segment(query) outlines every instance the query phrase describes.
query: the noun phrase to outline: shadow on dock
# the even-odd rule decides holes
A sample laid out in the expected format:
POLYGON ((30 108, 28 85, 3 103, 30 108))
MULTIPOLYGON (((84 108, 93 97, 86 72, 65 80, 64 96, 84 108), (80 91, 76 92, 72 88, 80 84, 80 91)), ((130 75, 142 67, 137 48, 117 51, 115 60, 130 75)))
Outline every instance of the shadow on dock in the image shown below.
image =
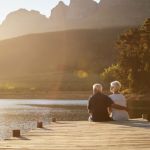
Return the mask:
POLYGON ((108 123, 112 124, 116 125, 114 124, 119 125, 131 127, 142 128, 147 128, 145 129, 150 128, 150 122, 146 121, 143 121, 142 119, 140 120, 136 120, 122 121, 113 121, 108 123))

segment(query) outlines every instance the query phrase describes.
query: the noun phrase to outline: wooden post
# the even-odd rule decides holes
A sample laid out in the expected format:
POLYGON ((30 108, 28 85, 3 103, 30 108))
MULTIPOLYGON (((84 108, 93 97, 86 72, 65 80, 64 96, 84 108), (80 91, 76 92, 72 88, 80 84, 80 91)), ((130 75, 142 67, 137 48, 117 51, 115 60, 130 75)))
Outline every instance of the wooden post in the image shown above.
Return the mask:
POLYGON ((148 117, 148 115, 146 114, 142 114, 142 118, 145 119, 149 118, 148 117))
POLYGON ((37 122, 37 128, 43 128, 43 122, 37 122))
POLYGON ((56 118, 53 117, 52 120, 52 122, 56 122, 56 118))
POLYGON ((148 119, 147 119, 149 123, 150 121, 150 114, 148 114, 148 119))
POLYGON ((147 120, 150 121, 150 114, 142 114, 142 118, 147 120))
POLYGON ((13 130, 12 133, 13 133, 13 137, 20 137, 20 130, 13 130))

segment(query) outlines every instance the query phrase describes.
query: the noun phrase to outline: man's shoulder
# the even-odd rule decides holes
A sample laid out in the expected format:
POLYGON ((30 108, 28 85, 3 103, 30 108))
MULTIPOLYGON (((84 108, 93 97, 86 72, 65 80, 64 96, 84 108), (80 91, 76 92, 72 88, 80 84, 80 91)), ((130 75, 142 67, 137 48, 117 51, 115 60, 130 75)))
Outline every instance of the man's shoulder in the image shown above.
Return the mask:
POLYGON ((109 97, 109 96, 103 93, 101 93, 95 96, 98 98, 100 98, 105 100, 109 100, 109 98, 111 101, 111 97, 110 99, 109 97))
POLYGON ((90 95, 88 99, 88 100, 92 100, 94 95, 90 95))
POLYGON ((109 99, 111 98, 107 95, 105 94, 103 94, 101 95, 105 98, 109 99))
POLYGON ((99 94, 94 94, 90 96, 89 97, 89 101, 90 99, 101 98, 105 99, 109 99, 111 98, 107 95, 102 93, 97 93, 99 94))
POLYGON ((109 96, 105 94, 103 95, 106 102, 107 101, 109 103, 113 103, 113 102, 110 96, 109 96))
POLYGON ((98 94, 92 94, 89 98, 90 101, 95 100, 100 97, 101 94, 97 93, 98 94))

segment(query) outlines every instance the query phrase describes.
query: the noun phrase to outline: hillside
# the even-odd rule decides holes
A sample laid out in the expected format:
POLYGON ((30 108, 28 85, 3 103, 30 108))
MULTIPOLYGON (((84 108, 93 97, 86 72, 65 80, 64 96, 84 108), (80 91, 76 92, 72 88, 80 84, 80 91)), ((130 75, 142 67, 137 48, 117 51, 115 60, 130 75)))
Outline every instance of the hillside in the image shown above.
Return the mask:
POLYGON ((101 0, 100 4, 92 0, 71 0, 69 6, 65 5, 63 2, 59 2, 57 6, 52 9, 50 17, 48 18, 36 11, 32 10, 30 11, 23 9, 18 10, 9 14, 0 26, 0 71, 1 69, 0 78, 0 90, 2 86, 8 89, 12 89, 15 87, 29 88, 33 89, 38 87, 39 88, 74 90, 89 90, 94 81, 100 81, 99 73, 106 67, 114 63, 117 57, 117 51, 114 47, 116 40, 120 34, 129 27, 139 26, 146 18, 150 17, 150 4, 149 0, 101 0), (82 79, 82 74, 87 77, 82 79))
MULTIPOLYGON (((112 29, 110 28, 102 30, 72 30, 68 31, 54 32, 39 34, 34 34, 20 37, 7 40, 0 41, 0 71, 1 69, 0 81, 9 81, 13 82, 16 79, 21 82, 23 79, 26 84, 30 80, 34 80, 35 82, 39 82, 46 78, 49 79, 45 81, 45 82, 52 78, 50 74, 54 72, 68 72, 73 73, 79 70, 85 71, 89 73, 99 73, 106 67, 115 62, 117 51, 113 48, 117 37, 116 34, 117 32, 119 36, 120 31, 124 29, 120 28, 114 28, 112 29), (39 75, 37 78, 35 77, 40 74, 43 77, 39 79, 39 75)), ((73 77, 67 77, 68 79, 73 77)), ((65 75, 63 74, 61 78, 65 75)), ((57 74, 53 74, 54 76, 57 74)))
POLYGON ((118 31, 118 36, 121 29, 117 28, 112 29, 110 28, 102 30, 75 30, 56 32, 45 33, 39 34, 35 34, 29 35, 7 40, 0 41, 0 69, 2 74, 6 72, 7 74, 14 73, 23 72, 27 73, 34 72, 47 72, 52 69, 55 70, 61 66, 66 67, 63 69, 88 69, 92 71, 100 71, 104 67, 114 62, 116 52, 114 48, 113 48, 117 37, 116 34, 118 31))

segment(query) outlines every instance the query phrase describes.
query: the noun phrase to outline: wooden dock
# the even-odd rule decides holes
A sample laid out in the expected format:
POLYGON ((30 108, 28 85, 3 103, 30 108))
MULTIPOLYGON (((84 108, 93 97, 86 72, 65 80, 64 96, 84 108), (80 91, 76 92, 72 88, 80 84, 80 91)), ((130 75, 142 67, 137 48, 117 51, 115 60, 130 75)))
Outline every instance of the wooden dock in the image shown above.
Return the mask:
POLYGON ((36 129, 29 132, 19 138, 12 138, 8 140, 0 141, 0 149, 3 150, 121 150, 150 150, 150 123, 145 120, 141 119, 135 119, 137 120, 132 120, 125 122, 108 122, 98 123, 83 121, 71 121, 51 123, 41 129, 36 129))

